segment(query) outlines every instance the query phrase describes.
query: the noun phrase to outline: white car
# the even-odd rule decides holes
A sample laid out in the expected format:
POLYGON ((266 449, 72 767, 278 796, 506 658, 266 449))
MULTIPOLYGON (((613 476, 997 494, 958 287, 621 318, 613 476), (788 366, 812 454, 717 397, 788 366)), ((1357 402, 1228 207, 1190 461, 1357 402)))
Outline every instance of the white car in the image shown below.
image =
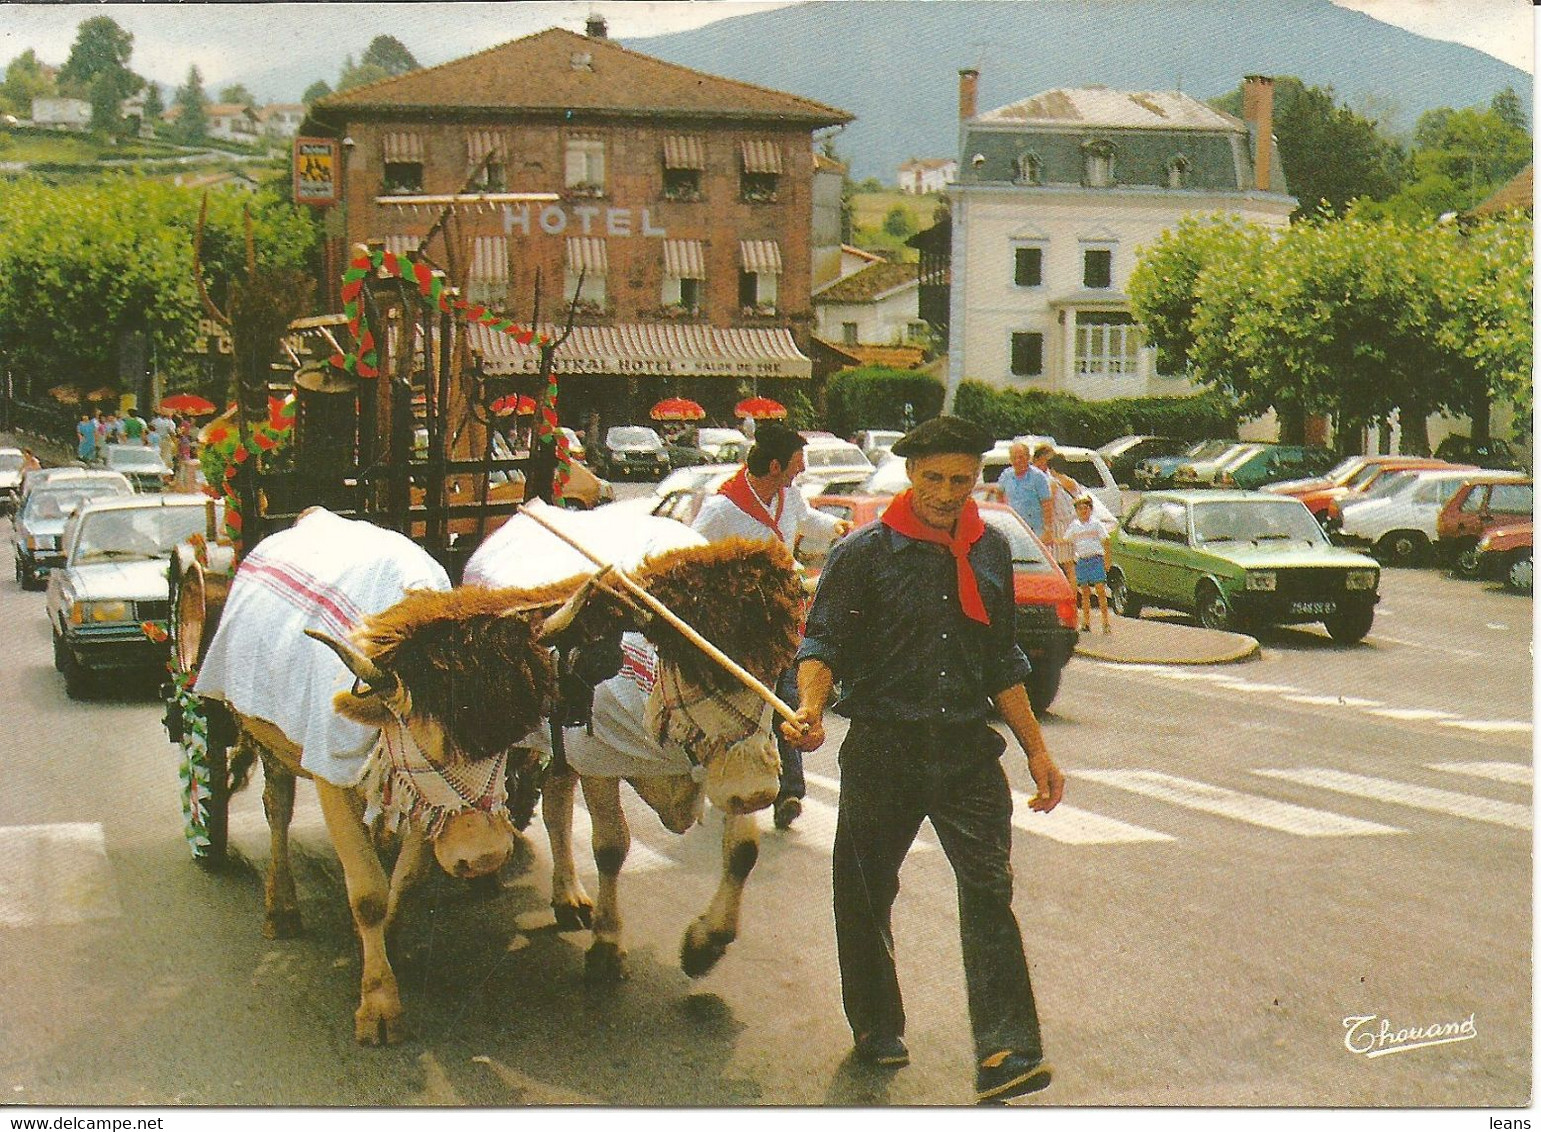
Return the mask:
POLYGON ((872 464, 858 447, 848 442, 822 439, 817 442, 809 442, 803 449, 805 469, 794 482, 801 489, 817 483, 824 492, 834 492, 842 486, 853 486, 865 480, 873 471, 872 464))
POLYGON ((905 434, 901 431, 893 430, 868 429, 857 432, 852 441, 857 445, 872 464, 877 465, 889 452, 894 444, 905 434))
POLYGON ((724 448, 730 446, 737 446, 734 454, 740 456, 748 451, 750 442, 743 432, 736 428, 703 427, 697 429, 695 446, 705 453, 715 462, 725 461, 724 448))
POLYGON ((1389 564, 1410 565, 1425 561, 1436 535, 1438 515, 1450 498, 1466 483, 1477 478, 1499 480, 1523 480, 1529 477, 1524 472, 1466 468, 1421 470, 1409 473, 1382 495, 1343 505, 1341 509, 1342 522, 1336 537, 1343 544, 1368 546, 1379 560, 1389 564))
POLYGON ((24 456, 19 448, 0 448, 0 511, 7 513, 13 512, 20 494, 21 478, 21 468, 24 456))

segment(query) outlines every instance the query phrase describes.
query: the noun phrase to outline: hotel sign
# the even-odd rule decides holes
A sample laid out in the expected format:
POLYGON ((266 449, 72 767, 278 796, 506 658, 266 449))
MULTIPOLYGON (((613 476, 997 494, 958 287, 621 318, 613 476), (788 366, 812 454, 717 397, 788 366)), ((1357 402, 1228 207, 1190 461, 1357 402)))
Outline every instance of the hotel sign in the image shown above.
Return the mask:
POLYGON ((294 173, 294 198, 297 203, 320 207, 335 205, 340 199, 339 171, 340 167, 339 144, 335 139, 296 137, 294 145, 293 163, 294 173))
MULTIPOLYGON (((589 375, 611 375, 627 377, 716 377, 739 378, 807 378, 811 376, 811 363, 807 360, 772 358, 749 360, 721 358, 581 357, 564 357, 559 354, 553 361, 554 372, 560 376, 589 375)), ((538 358, 521 358, 512 363, 512 371, 522 374, 537 374, 539 369, 538 358)))

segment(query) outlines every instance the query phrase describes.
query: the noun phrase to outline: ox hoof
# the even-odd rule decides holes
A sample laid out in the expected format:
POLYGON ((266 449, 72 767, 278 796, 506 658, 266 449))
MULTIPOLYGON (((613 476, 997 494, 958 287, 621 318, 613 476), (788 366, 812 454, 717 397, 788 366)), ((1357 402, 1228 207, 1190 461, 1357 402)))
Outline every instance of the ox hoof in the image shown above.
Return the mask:
POLYGON ((595 942, 588 951, 586 958, 585 981, 592 985, 605 985, 617 983, 626 979, 628 974, 625 953, 617 944, 606 942, 595 942))
POLYGON ((731 933, 710 931, 704 920, 698 919, 689 926, 682 941, 680 958, 682 970, 691 978, 698 978, 709 972, 722 957, 735 936, 731 933))
POLYGON ((262 929, 263 936, 268 939, 287 939, 299 937, 302 932, 300 913, 296 908, 270 912, 265 917, 262 929))
POLYGON ((553 902, 552 906, 557 931, 566 932, 591 929, 592 925, 593 905, 589 903, 560 904, 553 902))
POLYGON ((408 1031, 399 1005, 393 1013, 384 1012, 366 1003, 361 1005, 355 1016, 355 1040, 360 1045, 381 1047, 399 1044, 408 1037, 408 1031))

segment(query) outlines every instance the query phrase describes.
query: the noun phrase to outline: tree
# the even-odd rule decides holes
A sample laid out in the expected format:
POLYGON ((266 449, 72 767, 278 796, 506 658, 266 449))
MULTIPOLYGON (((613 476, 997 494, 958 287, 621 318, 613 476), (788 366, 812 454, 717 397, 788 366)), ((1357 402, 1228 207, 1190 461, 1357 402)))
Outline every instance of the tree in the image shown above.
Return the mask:
POLYGON ((341 92, 391 77, 390 73, 377 64, 362 63, 355 64, 351 55, 345 59, 336 90, 341 92))
POLYGON ((377 66, 389 76, 396 76, 420 69, 420 65, 413 55, 396 37, 389 35, 379 35, 372 40, 364 52, 360 60, 361 66, 377 66))
POLYGON ((88 95, 94 80, 103 72, 127 72, 133 45, 133 36, 108 16, 98 16, 83 21, 77 28, 77 35, 67 60, 57 76, 60 89, 79 97, 88 95))
POLYGON ((185 83, 177 89, 173 97, 173 105, 179 112, 172 128, 173 139, 184 145, 198 144, 205 140, 207 135, 207 109, 208 101, 205 95, 201 73, 196 65, 191 65, 185 83))
POLYGON ((234 104, 249 107, 253 107, 257 104, 257 100, 243 84, 235 84, 222 88, 219 92, 219 102, 227 104, 234 104))
POLYGON ((1489 108, 1511 129, 1520 132, 1529 133, 1529 120, 1525 110, 1525 106, 1511 85, 1494 95, 1489 108))
POLYGON ((318 80, 309 85, 302 95, 302 103, 308 106, 332 93, 332 87, 323 80, 318 80))
POLYGON ((1437 108, 1421 115, 1414 130, 1414 143, 1407 162, 1408 179, 1400 192, 1383 202, 1359 202, 1354 215, 1366 220, 1390 219, 1406 223, 1426 222, 1448 212, 1462 212, 1479 203, 1518 172, 1531 159, 1531 138, 1521 113, 1501 91, 1490 108, 1437 108))
POLYGON ((56 83, 37 58, 34 50, 29 48, 10 62, 6 70, 4 83, 0 85, 0 97, 7 105, 9 111, 23 117, 31 117, 31 103, 35 98, 52 96, 56 91, 56 83))
POLYGON ((885 216, 883 223, 883 229, 887 234, 902 239, 912 234, 917 228, 908 210, 902 206, 896 204, 885 216))
MULTIPOLYGON (((1382 134, 1377 123, 1337 104, 1332 87, 1307 87, 1295 76, 1280 76, 1274 83, 1273 127, 1289 191, 1300 201, 1295 217, 1307 215, 1339 215, 1357 198, 1385 199, 1397 191, 1402 182, 1402 151, 1399 145, 1382 134)), ((1242 104, 1241 88, 1213 102, 1221 110, 1239 116, 1242 104)))
POLYGON ((158 83, 152 81, 147 84, 144 102, 144 121, 151 123, 158 123, 163 116, 166 108, 158 83))

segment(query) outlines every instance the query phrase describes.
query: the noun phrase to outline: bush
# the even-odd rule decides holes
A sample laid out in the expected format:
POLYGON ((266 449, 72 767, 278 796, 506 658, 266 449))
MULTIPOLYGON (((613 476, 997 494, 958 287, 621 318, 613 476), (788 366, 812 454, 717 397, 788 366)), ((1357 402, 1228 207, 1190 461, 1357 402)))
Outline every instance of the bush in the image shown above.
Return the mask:
POLYGON ((1138 434, 1164 435, 1184 439, 1237 436, 1237 413, 1225 395, 1213 391, 1195 395, 1118 398, 1104 401, 1087 401, 1073 395, 1036 390, 1001 389, 976 381, 965 381, 959 386, 954 403, 955 414, 979 423, 993 437, 1003 439, 1025 434, 1049 435, 1064 444, 1094 448, 1122 436, 1138 434))
POLYGON ((872 366, 842 371, 832 376, 826 385, 826 414, 828 430, 846 437, 863 428, 904 429, 936 416, 941 410, 945 387, 939 380, 923 372, 872 366), (906 421, 905 404, 911 405, 910 419, 906 421))

